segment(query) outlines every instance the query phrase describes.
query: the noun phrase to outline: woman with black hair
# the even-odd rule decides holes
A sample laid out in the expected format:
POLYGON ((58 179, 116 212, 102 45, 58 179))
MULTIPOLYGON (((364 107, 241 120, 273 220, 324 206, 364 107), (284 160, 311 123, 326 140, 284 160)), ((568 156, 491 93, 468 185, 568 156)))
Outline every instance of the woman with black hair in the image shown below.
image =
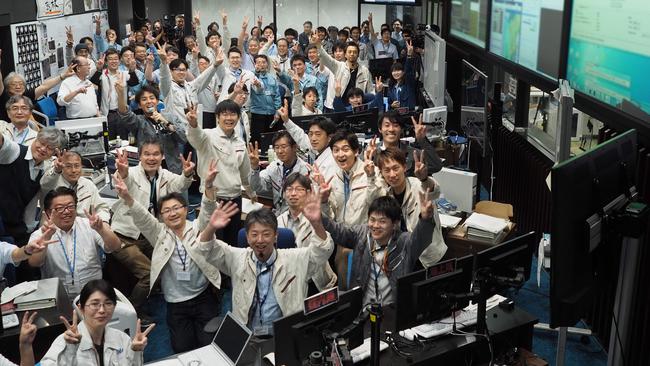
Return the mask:
POLYGON ((147 337, 156 324, 151 325, 142 333, 139 318, 137 322, 136 333, 133 339, 123 332, 106 326, 113 316, 117 300, 117 296, 112 286, 103 279, 89 281, 80 292, 79 307, 83 321, 78 322, 77 311, 73 312, 72 323, 63 317, 61 319, 66 327, 66 331, 56 339, 40 363, 44 366, 53 365, 129 365, 138 366, 143 364, 143 351, 147 344, 147 337))
POLYGON ((391 66, 391 78, 389 82, 388 95, 389 104, 391 109, 396 109, 402 107, 408 107, 410 111, 415 108, 417 100, 417 81, 415 72, 412 41, 406 42, 407 56, 404 64, 397 62, 391 66))

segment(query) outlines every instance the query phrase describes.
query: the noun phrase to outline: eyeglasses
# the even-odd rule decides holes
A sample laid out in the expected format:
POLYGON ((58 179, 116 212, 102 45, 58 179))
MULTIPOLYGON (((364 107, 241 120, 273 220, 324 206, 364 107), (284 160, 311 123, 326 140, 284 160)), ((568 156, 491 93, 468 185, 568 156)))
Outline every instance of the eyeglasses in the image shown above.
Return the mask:
POLYGON ((76 209, 76 204, 68 204, 70 205, 54 207, 53 210, 58 213, 62 213, 66 211, 70 212, 74 212, 76 209))
POLYGON ((96 311, 98 310, 103 306, 105 310, 110 310, 114 308, 115 307, 115 303, 111 301, 109 301, 104 303, 98 302, 92 302, 85 305, 85 307, 87 307, 91 309, 92 310, 96 311))
POLYGON ((64 164, 64 169, 79 169, 83 166, 80 164, 64 164))
POLYGON ((174 68, 173 71, 181 72, 185 72, 188 70, 184 68, 174 68))
POLYGON ((287 187, 285 190, 286 193, 305 193, 307 190, 303 187, 287 187))
POLYGON ((161 210, 160 213, 162 215, 169 215, 173 212, 178 212, 187 206, 182 205, 178 205, 176 206, 175 206, 161 210))
POLYGON ((282 145, 274 145, 274 150, 285 150, 290 148, 291 146, 292 145, 284 144, 282 145))
POLYGON ((13 112, 22 111, 29 111, 32 109, 28 106, 12 106, 8 109, 13 112))

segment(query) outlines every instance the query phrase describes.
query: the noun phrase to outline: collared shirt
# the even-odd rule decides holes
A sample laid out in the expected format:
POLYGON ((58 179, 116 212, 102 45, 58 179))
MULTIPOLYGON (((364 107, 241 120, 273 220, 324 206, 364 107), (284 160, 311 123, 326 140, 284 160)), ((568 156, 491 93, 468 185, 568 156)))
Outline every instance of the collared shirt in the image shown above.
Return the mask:
MULTIPOLYGON (((67 232, 58 228, 52 238, 59 241, 48 246, 45 261, 41 269, 42 278, 59 277, 68 293, 70 299, 74 299, 84 285, 92 279, 102 279, 102 270, 100 254, 100 249, 105 251, 103 239, 96 231, 91 228, 88 219, 77 217, 71 229, 67 232), (74 279, 74 285, 66 280, 70 278, 74 279)), ((30 241, 36 240, 42 236, 42 230, 36 230, 30 237, 30 241)))
MULTIPOLYGON (((174 234, 175 243, 175 247, 170 259, 163 268, 161 275, 161 285, 164 295, 165 301, 172 303, 177 303, 194 298, 202 293, 208 287, 209 281, 195 262, 194 262, 182 243, 183 238, 179 238, 174 234), (188 281, 183 281, 179 280, 178 274, 184 272, 189 279, 188 281)), ((192 225, 186 225, 184 237, 192 230, 192 225)))
POLYGON ((251 310, 252 314, 249 318, 249 328, 258 333, 256 330, 261 328, 264 335, 272 333, 273 327, 273 321, 282 317, 283 315, 274 293, 272 284, 273 278, 273 266, 277 258, 277 252, 275 249, 270 258, 265 262, 260 262, 254 254, 253 257, 256 267, 257 280, 256 281, 256 289, 251 310))
POLYGON ((91 180, 85 177, 80 177, 75 184, 69 182, 60 174, 56 172, 53 166, 46 171, 41 180, 41 190, 39 194, 41 201, 41 207, 43 207, 43 198, 49 191, 61 186, 69 188, 75 191, 77 195, 77 217, 85 217, 85 211, 91 212, 91 208, 103 221, 108 223, 110 220, 110 209, 106 201, 100 197, 98 188, 91 180))
POLYGON ((19 131, 13 123, 8 122, 0 120, 0 133, 17 143, 22 145, 29 146, 35 141, 38 132, 32 129, 29 125, 25 127, 22 131, 19 131))
POLYGON ((98 107, 96 94, 92 83, 88 80, 82 80, 76 75, 74 75, 61 82, 57 99, 58 104, 66 107, 66 116, 71 119, 80 118, 87 118, 96 116, 98 112, 98 107), (78 94, 67 103, 63 98, 82 87, 86 87, 86 92, 78 94))
POLYGON ((399 58, 399 54, 396 46, 389 41, 387 46, 383 41, 379 38, 373 42, 373 46, 375 50, 375 58, 378 59, 392 58, 395 60, 399 58))
POLYGON ((363 304, 371 303, 373 299, 383 304, 389 304, 394 302, 394 295, 391 289, 389 280, 382 268, 382 264, 384 261, 384 257, 387 251, 387 247, 384 247, 370 252, 373 258, 371 265, 371 268, 369 272, 368 285, 364 294, 363 304), (375 288, 375 282, 377 286, 375 288))
POLYGON ((249 178, 252 189, 261 194, 271 194, 273 198, 274 212, 278 215, 286 211, 288 208, 287 204, 283 198, 282 191, 286 177, 293 172, 297 172, 303 175, 308 175, 308 169, 306 163, 297 157, 295 163, 290 167, 285 166, 285 164, 279 161, 271 163, 267 168, 261 171, 259 169, 251 171, 249 178))

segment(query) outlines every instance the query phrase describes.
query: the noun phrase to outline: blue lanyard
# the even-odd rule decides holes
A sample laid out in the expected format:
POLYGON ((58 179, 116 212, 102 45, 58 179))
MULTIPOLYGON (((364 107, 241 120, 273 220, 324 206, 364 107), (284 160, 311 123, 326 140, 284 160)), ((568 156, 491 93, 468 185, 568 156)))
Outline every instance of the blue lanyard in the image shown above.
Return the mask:
POLYGON ((72 283, 74 286, 74 275, 76 264, 76 227, 73 231, 73 260, 71 264, 70 260, 68 256, 66 248, 60 236, 60 235, 57 234, 57 236, 64 254, 67 264, 69 268, 72 279, 72 283))
MULTIPOLYGON (((25 140, 28 135, 29 130, 28 132, 29 127, 26 127, 23 131, 23 137, 21 141, 18 143, 21 145, 23 144, 25 140)), ((15 133, 16 129, 14 126, 14 136, 17 137, 20 135, 15 133)))
POLYGON ((260 324, 263 324, 263 315, 262 308, 265 303, 272 288, 272 284, 273 268, 275 262, 274 258, 273 262, 266 266, 265 270, 261 272, 257 275, 257 283, 261 275, 269 271, 269 278, 266 292, 260 300, 259 291, 259 286, 260 285, 256 284, 256 289, 255 289, 257 300, 257 306, 260 320, 260 324))
MULTIPOLYGON (((188 254, 186 249, 184 247, 183 250, 185 254, 186 255, 182 256, 181 255, 178 242, 179 241, 175 240, 177 255, 178 253, 179 259, 180 259, 183 266, 183 271, 186 271, 186 262, 188 254)), ((182 242, 181 245, 182 247, 182 242)))

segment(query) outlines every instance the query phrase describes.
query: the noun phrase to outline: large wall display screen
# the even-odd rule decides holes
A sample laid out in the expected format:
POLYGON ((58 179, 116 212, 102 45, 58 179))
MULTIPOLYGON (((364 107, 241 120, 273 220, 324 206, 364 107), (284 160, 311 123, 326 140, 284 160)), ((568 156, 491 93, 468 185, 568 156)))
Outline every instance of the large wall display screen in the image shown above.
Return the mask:
POLYGON ((487 10, 488 0, 452 0, 451 19, 451 23, 450 34, 480 47, 484 48, 486 43, 487 21, 487 10))
POLYGON ((562 24, 564 0, 492 0, 491 17, 490 52, 553 79, 558 78, 561 47, 562 24))
POLYGON ((625 111, 638 118, 650 122, 650 5, 647 0, 574 0, 573 4, 567 68, 567 77, 573 88, 589 96, 625 111))

